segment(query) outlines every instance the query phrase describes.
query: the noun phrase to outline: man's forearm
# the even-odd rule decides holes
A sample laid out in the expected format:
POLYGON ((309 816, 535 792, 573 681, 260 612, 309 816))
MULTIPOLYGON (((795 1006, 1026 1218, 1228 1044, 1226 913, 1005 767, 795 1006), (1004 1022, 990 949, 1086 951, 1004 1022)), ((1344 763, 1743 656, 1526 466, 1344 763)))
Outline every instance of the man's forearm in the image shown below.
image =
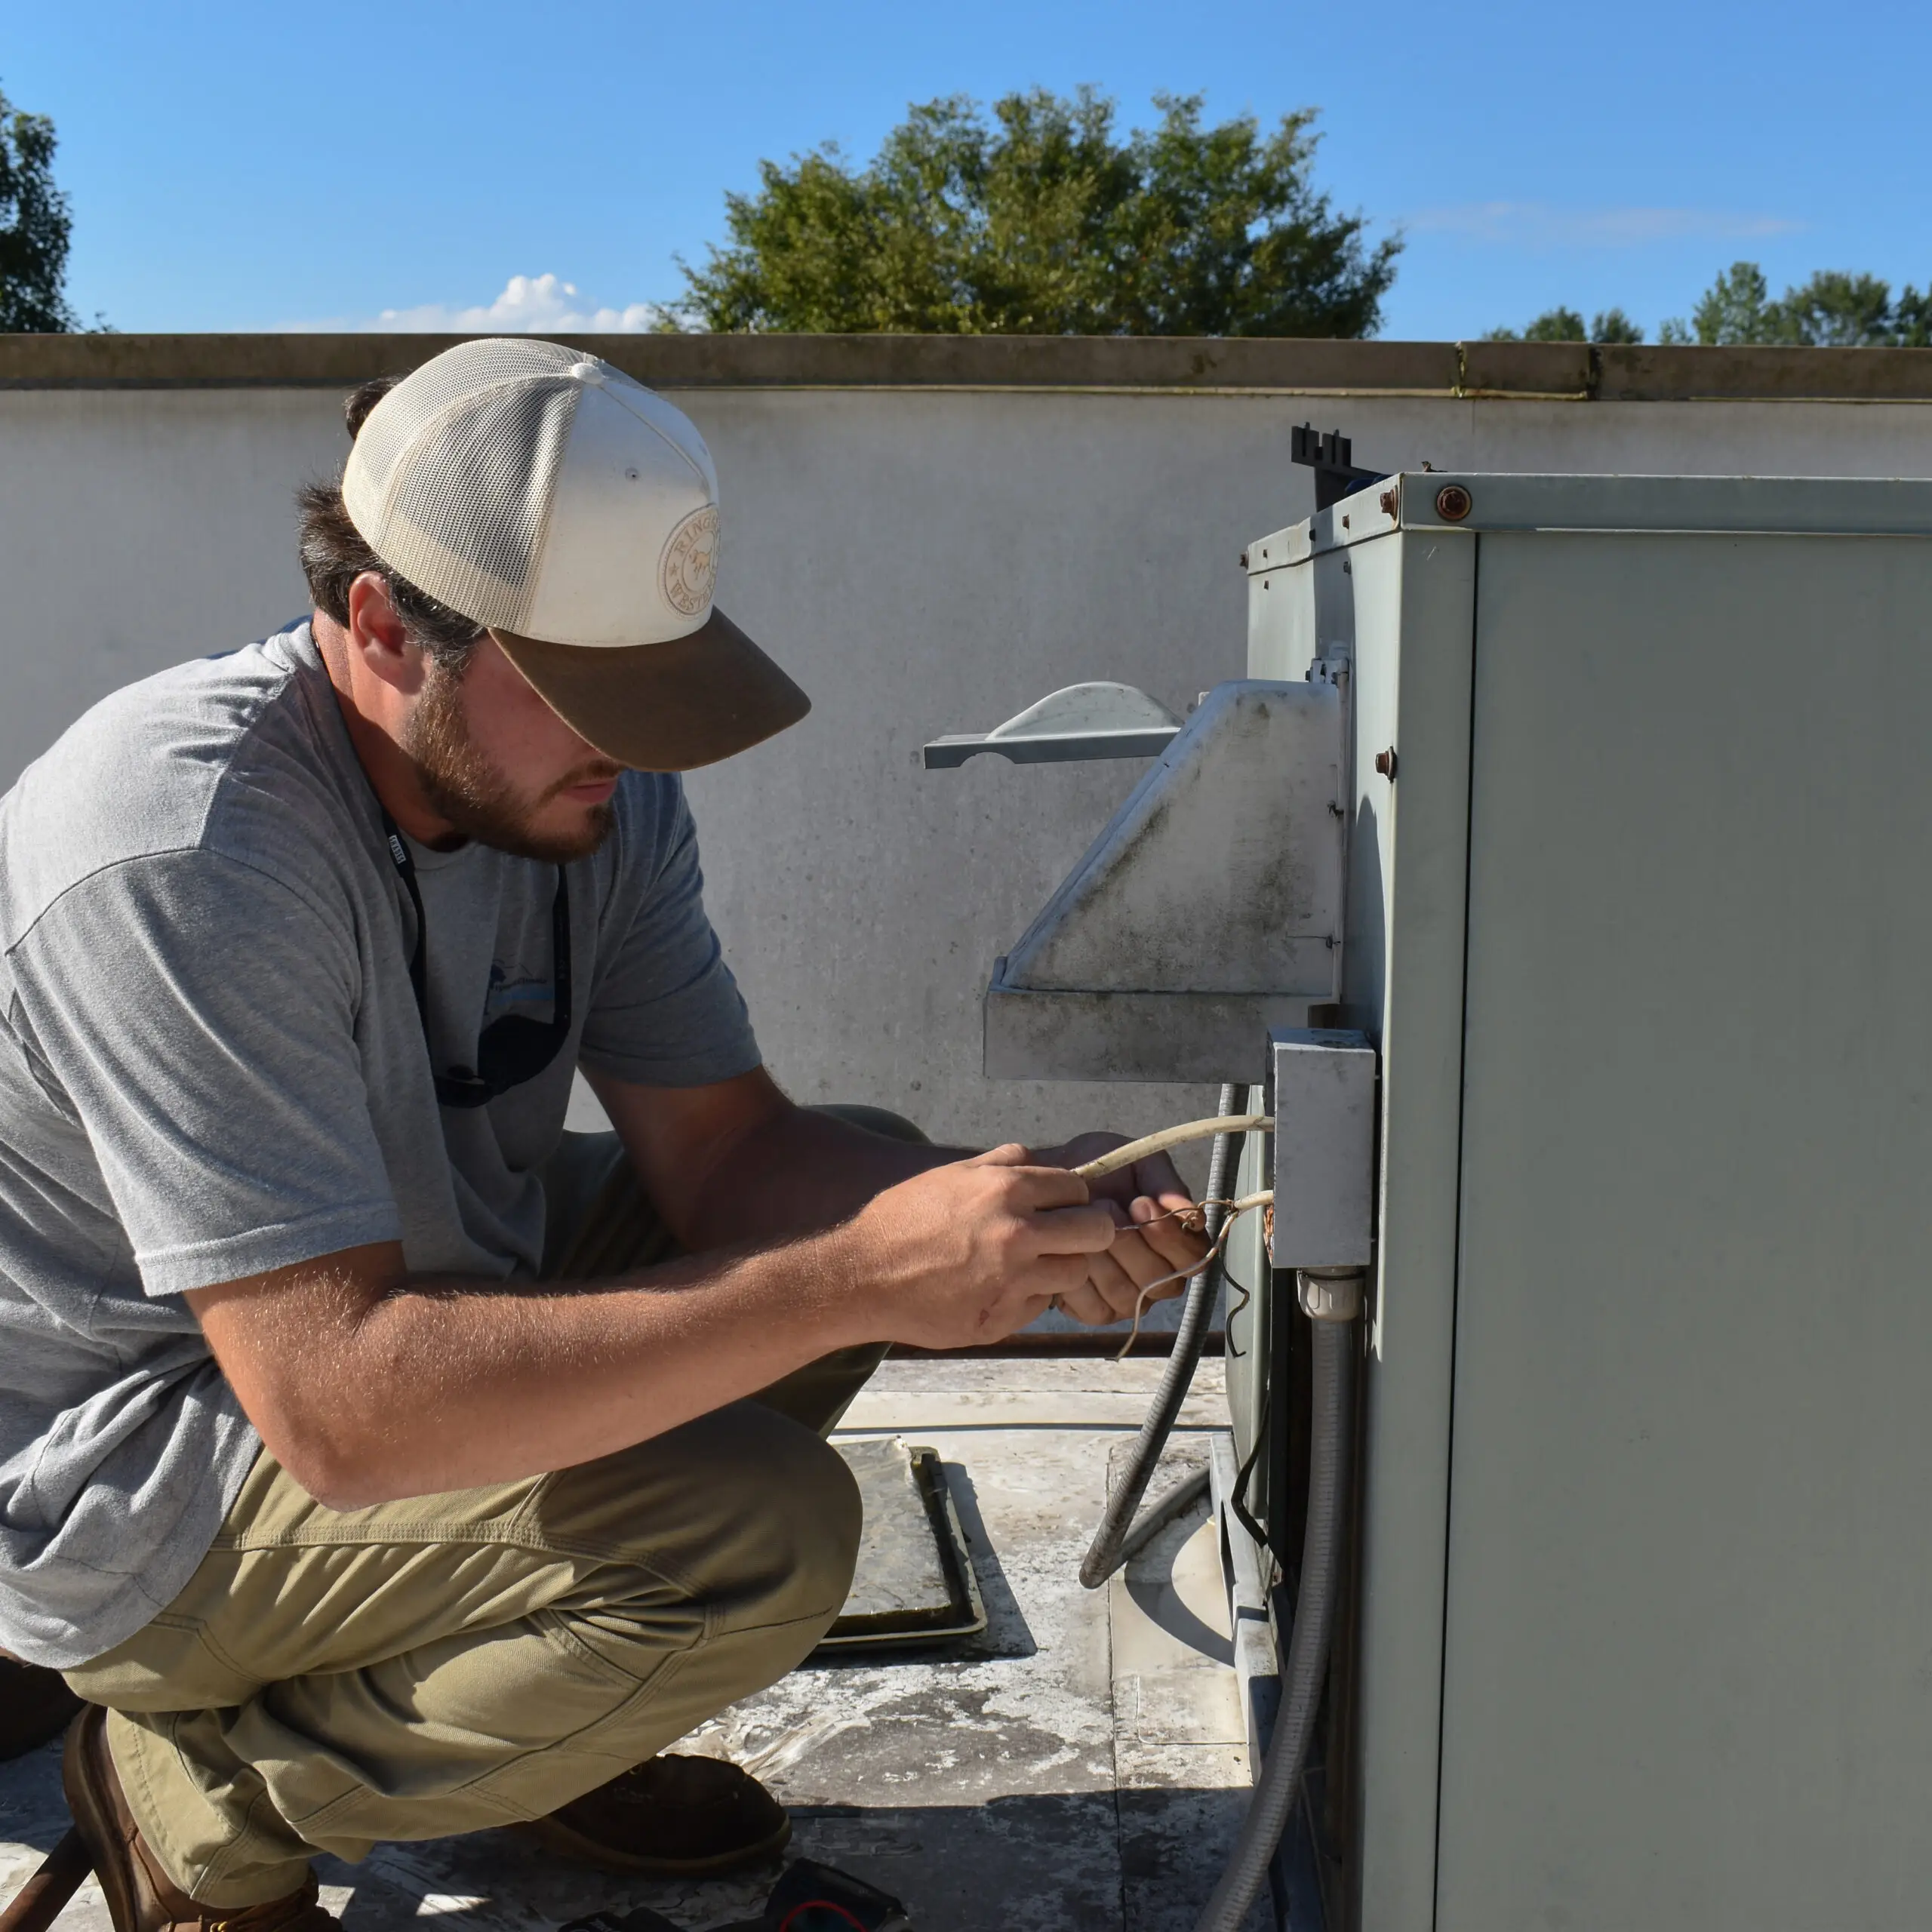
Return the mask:
MULTIPOLYGON (((389 1246, 337 1256, 318 1318, 312 1270, 300 1333, 291 1325, 273 1377, 241 1375, 238 1392, 272 1451, 318 1498, 340 1508, 521 1478, 590 1460, 748 1395, 831 1350, 875 1339, 879 1321, 852 1292, 854 1262, 835 1233, 734 1255, 706 1254, 598 1284, 543 1285, 405 1277, 398 1251, 389 1246)), ((234 1352, 220 1349, 222 1290, 190 1297, 235 1380, 239 1365, 234 1352)))
MULTIPOLYGON (((377 1243, 185 1294, 246 1414, 296 1481, 337 1508, 521 1478, 601 1457, 751 1394, 835 1349, 880 1340, 948 1349, 994 1342, 1032 1319, 1057 1297, 1075 1291, 1119 1239, 1115 1217, 1075 1176, 1008 1147, 960 1161, 921 1148, 841 1148, 835 1124, 829 1148, 811 1131, 807 1155, 857 1156, 870 1164, 852 1188, 870 1198, 839 1226, 768 1246, 701 1254, 609 1283, 528 1284, 410 1276, 399 1242, 377 1243), (924 1171, 888 1185, 900 1160, 922 1163, 924 1171)), ((812 1189, 815 1212, 848 1199, 812 1189)))
POLYGON ((848 1217, 884 1189, 934 1168, 969 1157, 973 1150, 903 1141, 864 1129, 827 1113, 804 1107, 791 1107, 738 1138, 710 1171, 690 1208, 691 1245, 701 1248, 777 1239, 829 1226, 848 1217))

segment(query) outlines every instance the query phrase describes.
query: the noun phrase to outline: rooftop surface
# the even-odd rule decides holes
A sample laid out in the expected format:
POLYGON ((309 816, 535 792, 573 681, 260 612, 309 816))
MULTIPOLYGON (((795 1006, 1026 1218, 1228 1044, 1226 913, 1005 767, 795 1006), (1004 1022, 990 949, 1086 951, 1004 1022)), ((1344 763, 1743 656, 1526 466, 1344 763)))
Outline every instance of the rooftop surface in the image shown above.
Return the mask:
MULTIPOLYGON (((1157 1359, 889 1361, 857 1400, 838 1436, 895 1435, 939 1451, 989 1614, 986 1632, 946 1652, 810 1666, 722 1715, 678 1748, 728 1755, 764 1780, 794 1813, 794 1850, 854 1872, 904 1899, 918 1932, 1158 1932, 1191 1923, 1227 1854, 1246 1803, 1250 1775, 1217 1540, 1204 1501, 1164 1533, 1103 1591, 1083 1591, 1075 1572, 1103 1502, 1110 1462, 1126 1451, 1164 1364, 1157 1359)), ((352 1932, 428 1920, 460 1932, 547 1932, 579 1914, 648 1903, 686 1927, 706 1927, 755 1912, 771 1881, 651 1885, 614 1878, 494 1833, 381 1848, 358 1867, 321 1861, 324 1901, 352 1932)), ((65 1827, 56 1746, 0 1769, 0 1897, 9 1897, 65 1827)), ((1152 1494, 1204 1459, 1226 1416, 1220 1361, 1204 1361, 1152 1494)), ((108 1932, 103 1903, 91 1881, 58 1922, 63 1932, 108 1932)))

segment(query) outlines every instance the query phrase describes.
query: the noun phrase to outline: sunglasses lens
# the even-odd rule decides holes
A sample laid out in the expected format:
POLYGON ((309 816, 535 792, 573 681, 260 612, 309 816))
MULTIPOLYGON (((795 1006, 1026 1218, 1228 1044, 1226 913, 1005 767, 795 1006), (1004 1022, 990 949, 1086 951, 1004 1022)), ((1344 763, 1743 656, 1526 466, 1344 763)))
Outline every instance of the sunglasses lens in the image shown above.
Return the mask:
POLYGON ((497 1020, 484 1030, 478 1042, 478 1075, 498 1093, 535 1078, 554 1059, 562 1044, 561 1033, 553 1026, 514 1016, 497 1020))

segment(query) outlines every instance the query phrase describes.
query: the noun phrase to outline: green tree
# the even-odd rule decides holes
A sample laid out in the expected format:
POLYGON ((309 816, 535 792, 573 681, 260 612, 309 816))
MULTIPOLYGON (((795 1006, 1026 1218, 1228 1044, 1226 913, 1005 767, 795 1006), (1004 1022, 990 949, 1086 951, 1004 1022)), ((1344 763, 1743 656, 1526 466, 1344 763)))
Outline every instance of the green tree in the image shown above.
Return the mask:
POLYGON ((1632 321, 1620 307, 1614 307, 1606 311, 1599 312, 1592 320, 1590 339, 1597 344, 1625 345, 1641 343, 1644 340, 1643 328, 1632 321))
POLYGON ((57 141, 50 118, 16 110, 0 91, 0 332, 60 332, 73 329, 76 321, 63 296, 63 282, 70 238, 70 217, 66 196, 54 186, 51 168, 57 141))
POLYGON ((1543 312, 1520 331, 1503 327, 1488 331, 1483 339, 1494 341, 1587 341, 1602 344, 1637 343, 1644 340, 1643 330, 1618 306, 1598 312, 1587 327, 1580 312, 1560 306, 1543 312))
POLYGON ((1874 275, 1820 270, 1774 301, 1764 272, 1755 262, 1740 261, 1721 273, 1693 310, 1689 322, 1676 318, 1664 324, 1660 340, 1679 343, 1841 346, 1932 346, 1932 281, 1924 294, 1907 284, 1894 300, 1889 283, 1874 275))
POLYGON ((1780 340, 1766 279, 1758 264, 1741 260, 1719 275, 1693 311, 1690 330, 1675 320, 1665 323, 1662 334, 1665 342, 1697 342, 1709 346, 1771 343, 1780 340))
POLYGON ((764 162, 757 193, 726 197, 730 242, 699 269, 681 263, 688 285, 684 313, 696 325, 718 331, 1360 336, 1374 332, 1401 242, 1366 245, 1361 218, 1337 214, 1311 184, 1314 112, 1291 113, 1266 137, 1251 115, 1204 128, 1199 97, 1156 97, 1159 125, 1116 138, 1114 103, 1084 88, 1068 99, 1040 89, 997 100, 990 122, 963 96, 913 106, 867 168, 853 168, 830 144, 782 165, 764 162))
POLYGON ((1932 280, 1928 280, 1927 288, 1922 294, 1908 284, 1893 305, 1893 316, 1897 346, 1932 347, 1932 280))
POLYGON ((1796 342, 1821 346, 1855 346, 1890 344, 1896 340, 1890 286, 1885 281, 1869 275, 1820 271, 1801 287, 1789 290, 1778 306, 1780 324, 1796 342))

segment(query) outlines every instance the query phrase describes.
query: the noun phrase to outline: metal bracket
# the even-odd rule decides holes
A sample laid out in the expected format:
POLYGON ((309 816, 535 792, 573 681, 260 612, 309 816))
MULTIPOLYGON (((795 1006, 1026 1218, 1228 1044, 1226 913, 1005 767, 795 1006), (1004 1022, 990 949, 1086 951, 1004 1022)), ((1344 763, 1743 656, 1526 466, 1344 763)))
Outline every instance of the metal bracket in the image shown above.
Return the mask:
POLYGON ((1352 463, 1352 440, 1336 429, 1320 435, 1309 423, 1294 426, 1291 432, 1291 455, 1292 463, 1314 469, 1318 513, 1356 491, 1387 479, 1383 473, 1358 468, 1352 463))
POLYGON ((1180 721, 1156 700, 1137 688, 1116 682, 1097 681, 1066 687, 1043 698, 988 733, 948 734, 926 744, 922 749, 925 769, 953 768, 980 752, 996 753, 1015 763, 1077 761, 1158 756, 1182 728, 1180 721))

